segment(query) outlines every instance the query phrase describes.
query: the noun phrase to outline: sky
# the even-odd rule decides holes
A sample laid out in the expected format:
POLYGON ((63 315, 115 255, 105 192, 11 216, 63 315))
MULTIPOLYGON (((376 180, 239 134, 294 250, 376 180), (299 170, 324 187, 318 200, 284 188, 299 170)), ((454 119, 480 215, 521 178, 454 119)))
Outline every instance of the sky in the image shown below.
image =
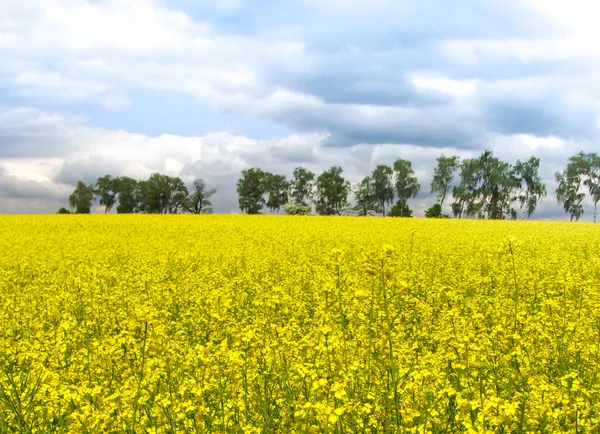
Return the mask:
MULTIPOLYGON (((541 172, 549 192, 533 217, 540 219, 567 219, 556 199, 554 175, 575 152, 600 152, 600 28, 597 24, 600 6, 587 0, 286 0, 279 2, 253 0, 0 0, 0 213, 53 213, 66 203, 78 180, 89 183, 106 174, 144 179, 155 171, 180 177, 189 184, 199 177, 218 190, 213 201, 215 213, 239 212, 235 188, 242 169, 253 167, 288 175, 300 164, 317 173, 336 164, 354 184, 380 164, 392 164, 398 158, 410 159, 421 184, 421 193, 409 203, 419 217, 436 199, 428 193, 436 158, 443 154, 470 158, 488 149, 511 164, 534 155, 541 159, 541 172)), ((587 200, 583 220, 592 220, 592 206, 587 200)))

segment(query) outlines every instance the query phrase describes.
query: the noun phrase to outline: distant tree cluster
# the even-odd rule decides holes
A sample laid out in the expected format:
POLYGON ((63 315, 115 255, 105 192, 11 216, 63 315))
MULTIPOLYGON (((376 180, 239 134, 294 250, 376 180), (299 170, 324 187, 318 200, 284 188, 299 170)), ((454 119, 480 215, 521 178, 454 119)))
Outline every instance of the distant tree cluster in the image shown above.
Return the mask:
POLYGON ((420 187, 409 160, 398 159, 392 167, 381 165, 376 168, 373 173, 353 187, 344 177, 342 167, 334 166, 324 171, 318 176, 304 167, 297 167, 293 173, 293 177, 290 181, 283 175, 269 173, 257 168, 244 169, 237 185, 240 210, 249 214, 258 214, 265 206, 273 212, 277 212, 282 208, 289 214, 311 214, 313 210, 320 215, 367 215, 386 214, 386 205, 391 205, 396 201, 387 215, 403 217, 412 217, 412 211, 408 205, 408 199, 416 196, 420 187), (350 205, 349 196, 354 193, 354 206, 350 205))
MULTIPOLYGON (((532 157, 524 162, 518 161, 514 166, 495 157, 491 151, 485 151, 477 158, 466 159, 461 162, 456 161, 460 174, 460 183, 452 188, 452 194, 455 200, 451 205, 454 216, 459 218, 463 216, 492 219, 517 218, 520 209, 522 218, 531 216, 535 211, 540 200, 547 194, 545 185, 539 175, 539 158, 532 157)), ((441 160, 451 168, 455 163, 438 159, 438 168, 441 160)), ((443 189, 436 185, 438 193, 442 194, 443 189)))
MULTIPOLYGON (((153 173, 148 180, 139 181, 126 176, 116 177, 108 175, 98 178, 95 184, 89 184, 79 181, 74 191, 69 198, 69 205, 74 212, 80 214, 90 213, 94 201, 98 199, 99 205, 104 206, 106 214, 116 206, 116 212, 120 214, 135 213, 141 213, 172 214, 182 212, 187 212, 197 214, 212 213, 211 197, 216 193, 216 189, 208 189, 205 182, 200 179, 194 181, 190 192, 182 179, 158 173, 153 173)), ((64 214, 71 213, 65 208, 61 208, 57 213, 64 214)))
MULTIPOLYGON (((318 176, 303 167, 294 169, 293 179, 289 180, 283 175, 276 175, 254 168, 243 170, 237 185, 240 209, 249 214, 259 214, 265 205, 275 213, 282 208, 289 214, 310 214, 313 210, 320 215, 345 215, 352 214, 361 216, 378 215, 396 217, 412 217, 413 213, 408 200, 416 197, 421 188, 410 161, 398 158, 392 166, 378 165, 372 173, 353 186, 344 178, 342 168, 338 166, 331 167, 318 176), (352 207, 349 199, 351 192, 354 198, 352 207)), ((494 219, 517 218, 520 209, 522 218, 532 216, 541 198, 546 195, 546 188, 539 175, 539 159, 532 157, 525 162, 517 161, 514 166, 498 159, 489 150, 474 158, 461 160, 456 156, 447 157, 443 155, 438 158, 431 185, 431 193, 436 194, 437 203, 425 211, 426 218, 450 218, 443 211, 443 204, 450 194, 453 199, 451 209, 455 217, 472 217, 494 219), (455 182, 456 173, 459 179, 455 182)))
MULTIPOLYGON (((378 165, 373 172, 354 185, 344 178, 341 166, 333 166, 318 175, 303 167, 296 167, 290 180, 285 175, 266 172, 258 168, 244 169, 237 183, 238 203, 242 212, 249 214, 260 214, 265 207, 274 212, 282 210, 291 215, 308 215, 314 212, 320 215, 341 215, 413 217, 408 200, 416 197, 421 188, 410 161, 398 158, 392 166, 378 165)), ((456 156, 442 155, 438 158, 431 183, 431 193, 436 195, 437 202, 425 211, 425 218, 450 218, 443 211, 444 202, 451 196, 450 210, 454 216, 487 219, 525 218, 533 215, 541 199, 547 195, 547 189, 539 174, 540 160, 536 157, 510 164, 495 157, 491 151, 485 151, 478 157, 461 160, 456 156)), ((217 191, 208 188, 202 179, 194 180, 191 192, 180 178, 154 172, 148 180, 140 181, 125 176, 117 177, 106 175, 89 185, 79 181, 69 200, 70 209, 60 208, 58 214, 89 213, 95 200, 109 212, 116 206, 116 213, 173 213, 186 212, 198 214, 212 212, 211 198, 217 191)), ((583 201, 588 194, 594 207, 593 221, 597 220, 597 208, 600 201, 600 155, 581 152, 569 158, 567 166, 555 174, 557 199, 571 219, 577 221, 583 214, 583 201)))

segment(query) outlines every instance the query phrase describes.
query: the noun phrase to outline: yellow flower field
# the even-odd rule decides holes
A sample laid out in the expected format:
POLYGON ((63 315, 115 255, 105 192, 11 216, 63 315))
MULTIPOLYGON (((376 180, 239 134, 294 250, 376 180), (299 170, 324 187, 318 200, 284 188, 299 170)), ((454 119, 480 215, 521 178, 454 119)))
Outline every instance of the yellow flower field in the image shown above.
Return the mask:
POLYGON ((364 433, 422 433, 599 432, 600 421, 600 229, 592 224, 373 218, 252 216, 4 216, 0 217, 0 432, 69 433, 135 432, 140 433, 364 433))

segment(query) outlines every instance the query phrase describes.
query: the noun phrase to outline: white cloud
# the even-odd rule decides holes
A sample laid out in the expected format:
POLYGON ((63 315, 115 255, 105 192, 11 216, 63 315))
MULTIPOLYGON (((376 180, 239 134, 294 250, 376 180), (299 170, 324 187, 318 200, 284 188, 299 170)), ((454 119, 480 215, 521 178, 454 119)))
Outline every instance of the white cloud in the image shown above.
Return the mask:
POLYGON ((565 141, 561 139, 554 136, 544 137, 539 137, 534 135, 528 134, 523 134, 516 137, 526 145, 533 151, 539 148, 543 148, 556 149, 565 146, 565 141))
MULTIPOLYGON (((16 192, 15 182, 51 183, 61 178, 65 183, 106 170, 141 178, 155 171, 166 171, 190 179, 199 174, 213 180, 222 191, 222 211, 236 208, 234 183, 241 169, 252 165, 288 173, 299 163, 319 171, 332 164, 341 164, 352 181, 358 181, 377 162, 391 162, 400 155, 413 160, 425 190, 435 157, 442 152, 471 156, 488 147, 507 160, 527 157, 534 151, 544 159, 547 178, 570 155, 582 149, 591 150, 599 125, 589 128, 587 118, 600 119, 600 63, 600 32, 594 20, 598 6, 588 1, 528 0, 528 6, 514 4, 514 16, 528 8, 536 12, 529 32, 513 31, 502 23, 490 30, 467 12, 459 24, 416 2, 333 0, 300 2, 294 22, 286 21, 274 4, 261 6, 259 19, 243 0, 169 2, 160 0, 24 0, 0 2, 0 90, 11 108, 0 109, 0 144, 0 160, 9 186, 16 192), (261 118, 287 126, 296 133, 274 140, 258 140, 239 134, 212 131, 198 138, 173 134, 148 135, 100 128, 72 113, 48 114, 52 110, 15 108, 21 106, 58 107, 90 102, 106 110, 136 109, 136 89, 187 94, 223 113, 261 118), (210 26, 202 22, 208 14, 197 12, 213 11, 225 20, 212 19, 210 26), (197 14, 174 10, 186 6, 197 14), (400 31, 396 16, 403 20, 400 31)), ((38 184, 27 184, 27 193, 38 184)))
POLYGON ((412 82, 418 87, 426 89, 432 89, 455 96, 459 96, 474 93, 477 88, 477 84, 475 80, 456 80, 444 77, 413 77, 412 82))
MULTIPOLYGON (((392 164, 398 157, 411 160, 420 182, 422 194, 410 204, 419 216, 434 200, 427 195, 436 158, 443 153, 468 158, 477 156, 480 151, 451 148, 429 148, 411 145, 400 146, 395 144, 363 145, 341 148, 324 146, 328 135, 313 134, 303 135, 294 134, 277 140, 261 140, 224 133, 216 133, 198 137, 163 135, 157 137, 98 128, 83 120, 22 109, 10 116, 6 112, 4 116, 13 120, 14 130, 28 130, 32 124, 46 137, 59 136, 66 126, 74 132, 63 140, 61 154, 46 158, 0 157, 0 197, 10 194, 10 200, 0 200, 0 212, 21 212, 26 211, 53 212, 60 206, 66 205, 67 198, 77 180, 92 182, 104 174, 126 175, 139 179, 146 178, 155 171, 181 177, 188 184, 197 177, 201 177, 218 190, 214 203, 216 212, 238 212, 235 186, 241 170, 248 167, 260 167, 265 170, 290 175, 295 167, 302 165, 317 173, 333 165, 340 165, 351 182, 356 183, 371 172, 377 164, 392 164), (51 119, 53 124, 39 121, 51 119), (32 206, 32 199, 38 202, 32 206)), ((554 200, 553 172, 560 169, 572 153, 565 142, 555 137, 539 137, 531 135, 490 135, 484 145, 501 158, 509 162, 530 157, 534 150, 542 160, 542 175, 548 184, 549 196, 544 202, 545 215, 563 217, 554 200)), ((593 143, 583 149, 592 149, 593 143)))

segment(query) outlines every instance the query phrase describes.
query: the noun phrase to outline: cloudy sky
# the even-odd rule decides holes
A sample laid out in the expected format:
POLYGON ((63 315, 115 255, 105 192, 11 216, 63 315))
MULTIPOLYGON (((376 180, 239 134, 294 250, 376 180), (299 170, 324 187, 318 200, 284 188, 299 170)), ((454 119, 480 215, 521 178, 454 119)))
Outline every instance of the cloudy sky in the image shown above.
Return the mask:
MULTIPOLYGON (((411 205, 419 216, 434 200, 428 193, 435 160, 441 153, 470 157, 488 148, 510 163, 534 155, 540 158, 549 193, 536 214, 536 218, 566 218, 555 199, 553 173, 563 167, 568 157, 580 151, 600 151, 600 27, 596 26, 600 8, 587 0, 286 0, 279 2, 252 0, 0 0, 0 213, 52 213, 65 204, 77 180, 92 182, 105 173, 142 179, 157 171, 182 177, 187 183, 200 176, 219 191, 214 200, 216 212, 238 212, 235 184, 242 169, 253 166, 289 175, 298 164, 318 172, 334 164, 342 166, 347 177, 355 183, 381 163, 392 164, 397 157, 411 159, 423 188, 411 205)), ((584 220, 591 219, 591 206, 587 203, 584 220)))

